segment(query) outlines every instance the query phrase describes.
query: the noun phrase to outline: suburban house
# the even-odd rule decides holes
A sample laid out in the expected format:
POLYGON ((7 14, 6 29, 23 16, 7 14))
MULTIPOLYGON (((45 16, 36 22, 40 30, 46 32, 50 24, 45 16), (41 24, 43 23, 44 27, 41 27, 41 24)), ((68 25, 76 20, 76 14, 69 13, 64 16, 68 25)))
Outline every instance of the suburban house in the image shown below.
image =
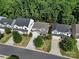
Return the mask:
POLYGON ((6 17, 0 16, 0 20, 3 19, 8 19, 6 17))
POLYGON ((49 23, 41 22, 35 22, 33 27, 32 30, 33 31, 37 31, 37 32, 41 34, 39 35, 47 35, 49 30, 49 26, 50 27, 49 23))
POLYGON ((72 36, 76 38, 79 38, 79 24, 73 24, 72 27, 72 36))
POLYGON ((28 33, 29 34, 30 33, 32 28, 34 24, 34 20, 32 19, 21 18, 17 18, 15 21, 14 25, 13 26, 13 30, 16 31, 17 31, 22 34, 24 33, 28 33))
POLYGON ((0 22, 0 32, 3 33, 4 33, 6 26, 8 28, 12 28, 12 26, 13 20, 11 20, 1 19, 0 22))
POLYGON ((13 31, 17 31, 22 34, 26 33, 29 34, 30 33, 32 28, 34 24, 34 20, 32 19, 20 18, 18 18, 14 20, 2 19, 0 21, 0 32, 4 32, 4 30, 7 26, 7 28, 11 28, 13 31))
POLYGON ((66 36, 70 37, 71 35, 71 27, 69 25, 63 24, 53 24, 52 27, 52 33, 53 35, 66 36))

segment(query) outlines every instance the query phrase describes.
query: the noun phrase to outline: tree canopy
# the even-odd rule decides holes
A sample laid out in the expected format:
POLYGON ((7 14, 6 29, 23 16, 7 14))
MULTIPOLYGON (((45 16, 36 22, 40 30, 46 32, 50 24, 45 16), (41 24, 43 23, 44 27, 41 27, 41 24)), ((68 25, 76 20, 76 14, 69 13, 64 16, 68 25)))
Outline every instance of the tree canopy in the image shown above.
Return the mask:
POLYGON ((76 45, 76 40, 72 38, 65 38, 65 39, 61 41, 59 45, 62 50, 67 51, 72 51, 76 45))
MULTIPOLYGON (((72 24, 77 21, 76 20, 74 17, 75 16, 75 17, 79 16, 75 14, 75 15, 72 15, 72 12, 75 10, 78 3, 78 1, 76 0, 0 0, 0 14, 1 16, 5 16, 9 18, 15 18, 19 17, 32 18, 36 21, 43 21, 53 23, 55 22, 60 23, 68 24, 72 24)), ((79 11, 77 10, 74 12, 76 13, 79 11)))

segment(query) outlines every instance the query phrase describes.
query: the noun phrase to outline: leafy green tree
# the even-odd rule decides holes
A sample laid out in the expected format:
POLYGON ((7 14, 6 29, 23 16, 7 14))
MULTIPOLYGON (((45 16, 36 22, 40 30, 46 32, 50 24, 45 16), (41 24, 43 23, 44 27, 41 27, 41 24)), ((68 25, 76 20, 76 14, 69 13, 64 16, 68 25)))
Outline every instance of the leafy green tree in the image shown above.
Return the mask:
POLYGON ((57 23, 55 22, 60 23, 71 24, 71 22, 68 22, 72 20, 70 19, 74 17, 72 17, 72 12, 74 9, 75 7, 76 11, 76 13, 74 10, 74 14, 75 18, 79 19, 78 18, 78 12, 77 14, 78 11, 76 7, 76 5, 78 1, 76 0, 0 0, 0 14, 1 16, 5 16, 9 18, 18 18, 19 17, 32 18, 36 21, 42 21, 52 23, 57 23))
POLYGON ((11 29, 9 28, 5 28, 5 32, 6 34, 10 34, 11 33, 11 29))
POLYGON ((76 40, 71 38, 66 38, 59 43, 61 44, 59 44, 61 49, 65 51, 72 51, 76 45, 76 40))
POLYGON ((22 40, 22 38, 20 34, 16 31, 14 31, 13 34, 13 39, 15 43, 20 43, 22 40))
POLYGON ((30 32, 29 37, 32 37, 32 33, 31 34, 30 32))
POLYGON ((11 56, 6 59, 19 59, 19 57, 15 55, 11 55, 11 56))
POLYGON ((33 41, 35 46, 37 47, 41 47, 43 44, 43 37, 39 36, 33 41))
POLYGON ((76 19, 76 23, 79 23, 79 3, 77 3, 77 5, 74 9, 72 13, 72 16, 73 14, 76 19))
POLYGON ((4 34, 0 34, 0 39, 4 37, 4 34))

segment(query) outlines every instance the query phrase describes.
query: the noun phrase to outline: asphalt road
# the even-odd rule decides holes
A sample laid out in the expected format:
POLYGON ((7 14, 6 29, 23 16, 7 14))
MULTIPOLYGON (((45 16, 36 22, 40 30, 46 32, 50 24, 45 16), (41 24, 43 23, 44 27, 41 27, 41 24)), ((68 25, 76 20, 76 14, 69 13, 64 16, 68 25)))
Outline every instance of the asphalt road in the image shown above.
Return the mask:
POLYGON ((47 54, 34 51, 26 49, 14 47, 6 45, 4 45, 0 44, 0 54, 5 55, 16 55, 20 57, 20 59, 67 59, 62 57, 61 57, 53 55, 51 55, 47 54))

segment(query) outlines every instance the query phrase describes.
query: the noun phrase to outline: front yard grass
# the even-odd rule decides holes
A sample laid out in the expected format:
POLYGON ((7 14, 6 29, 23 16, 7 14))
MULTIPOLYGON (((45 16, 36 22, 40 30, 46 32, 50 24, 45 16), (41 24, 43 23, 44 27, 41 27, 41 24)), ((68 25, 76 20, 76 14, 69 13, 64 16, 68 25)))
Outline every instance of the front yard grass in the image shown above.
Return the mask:
POLYGON ((11 33, 9 34, 4 33, 4 37, 0 39, 0 43, 4 43, 8 41, 12 34, 11 33))
POLYGON ((19 43, 14 43, 15 46, 26 47, 29 42, 31 37, 30 37, 26 34, 20 36, 22 36, 22 41, 19 43))
POLYGON ((43 41, 44 43, 41 47, 37 48, 36 46, 36 49, 47 52, 49 52, 51 48, 51 39, 44 39, 43 41))
POLYGON ((68 51, 66 52, 61 49, 60 50, 61 54, 65 56, 68 56, 74 58, 79 59, 79 52, 76 46, 75 46, 73 50, 72 51, 68 51))

